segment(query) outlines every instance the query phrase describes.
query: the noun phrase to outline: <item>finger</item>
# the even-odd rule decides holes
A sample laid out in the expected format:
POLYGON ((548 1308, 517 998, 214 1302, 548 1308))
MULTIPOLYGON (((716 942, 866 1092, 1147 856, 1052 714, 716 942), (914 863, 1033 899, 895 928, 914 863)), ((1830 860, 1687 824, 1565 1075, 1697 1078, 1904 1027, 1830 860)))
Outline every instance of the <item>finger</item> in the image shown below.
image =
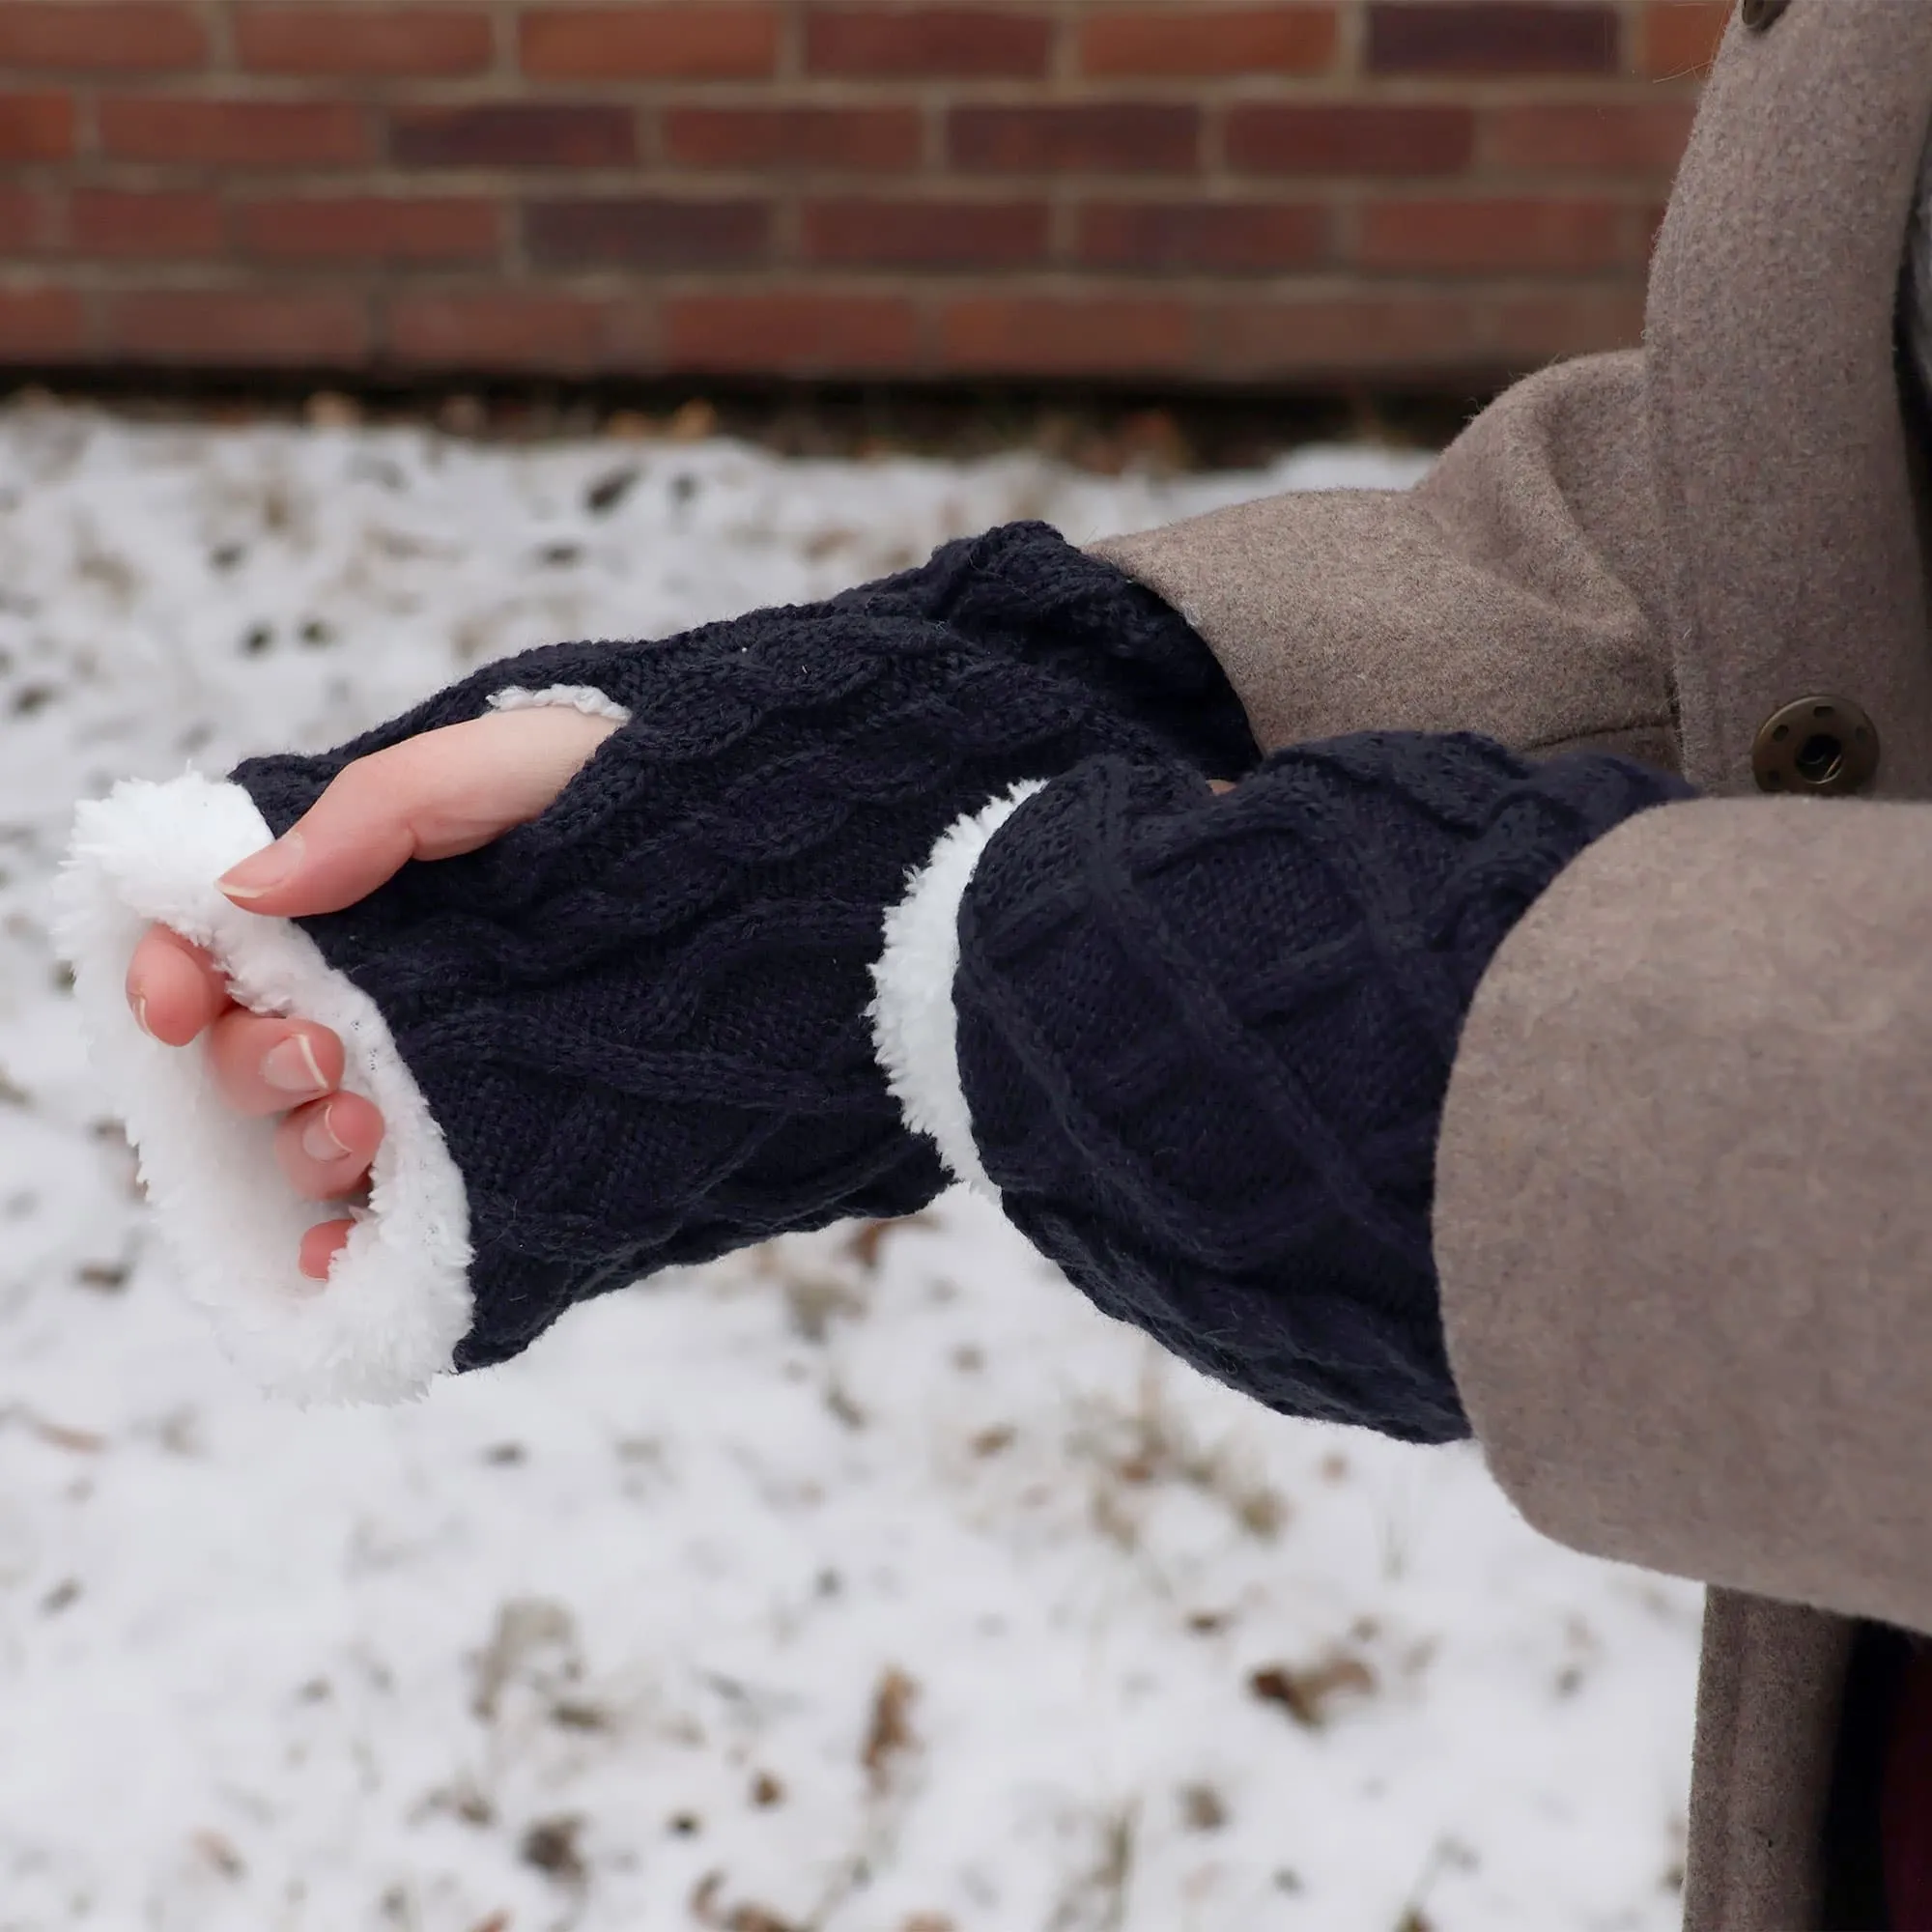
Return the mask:
POLYGON ((541 815, 616 724, 559 706, 501 712, 420 735, 346 766, 304 816, 278 840, 224 874, 220 887, 234 902, 265 915, 297 917, 339 910, 374 891, 412 858, 437 859, 475 850, 510 828, 541 815))
POLYGON ((315 1281, 327 1281, 335 1255, 346 1245, 355 1224, 348 1220, 332 1220, 316 1225, 305 1233, 298 1249, 298 1266, 302 1274, 315 1281))
POLYGON ((167 927, 150 926, 134 950, 125 982, 128 1005, 145 1031, 165 1043, 178 1046, 187 1044, 231 1006, 224 979, 206 952, 167 927))
POLYGON ((221 1097, 232 1110, 250 1118, 282 1112, 333 1092, 341 1084, 345 1053, 338 1036, 314 1022, 258 1014, 237 1009, 217 1019, 209 1032, 206 1052, 221 1097))
POLYGON ((275 1151, 279 1165, 292 1187, 305 1200, 330 1200, 346 1197, 361 1188, 384 1132, 381 1115, 371 1103, 356 1094, 339 1094, 292 1112, 276 1130, 275 1151))

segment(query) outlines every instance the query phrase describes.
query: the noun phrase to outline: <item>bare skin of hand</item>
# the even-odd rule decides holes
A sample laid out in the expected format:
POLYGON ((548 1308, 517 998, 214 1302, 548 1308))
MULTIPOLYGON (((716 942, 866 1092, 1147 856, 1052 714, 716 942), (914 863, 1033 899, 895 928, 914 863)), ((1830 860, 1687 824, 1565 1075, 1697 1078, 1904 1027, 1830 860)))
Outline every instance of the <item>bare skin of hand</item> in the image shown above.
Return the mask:
MULTIPOLYGON (((349 765, 288 834, 227 872, 218 884, 234 903, 266 917, 301 917, 338 910, 372 893, 412 859, 434 860, 469 852, 544 812, 616 725, 560 706, 500 712, 416 737, 349 765)), ((345 1062, 342 1040, 330 1030, 304 1019, 258 1015, 238 1006, 210 955, 165 927, 152 926, 135 949, 126 981, 129 1006, 146 1032, 168 1045, 185 1048, 199 1039, 224 1102, 244 1117, 282 1116, 274 1140, 279 1165, 298 1195, 317 1202, 352 1199, 363 1189, 384 1127, 370 1101, 340 1090, 345 1062)), ((335 1218, 309 1229, 298 1254, 301 1273, 322 1281, 355 1224, 335 1218)))

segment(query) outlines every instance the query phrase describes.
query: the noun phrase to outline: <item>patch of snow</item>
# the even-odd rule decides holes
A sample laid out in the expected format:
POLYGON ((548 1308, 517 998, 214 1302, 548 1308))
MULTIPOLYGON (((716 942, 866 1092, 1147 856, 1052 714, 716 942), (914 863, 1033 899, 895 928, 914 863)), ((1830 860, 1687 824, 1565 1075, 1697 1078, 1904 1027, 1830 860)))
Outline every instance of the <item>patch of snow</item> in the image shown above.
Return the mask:
POLYGON ((1693 1587, 1579 1559, 1533 1537, 1466 1452, 1420 1452, 1268 1415, 1097 1316, 981 1204, 957 1191, 919 1223, 785 1241, 581 1309, 520 1361, 396 1411, 286 1412, 258 1400, 223 1362, 151 1246, 120 1136, 102 1120, 48 940, 49 878, 77 797, 271 748, 332 743, 486 658, 568 636, 659 634, 755 605, 812 597, 916 559, 942 538, 1026 515, 1094 537, 1288 486, 1410 482, 1418 465, 1364 450, 1308 452, 1246 476, 1101 481, 1039 462, 797 464, 730 443, 490 448, 414 431, 138 428, 80 410, 0 412, 0 1930, 603 1932, 755 1925, 825 1932, 1390 1932, 1412 1906, 1439 1932, 1673 1927, 1699 1599, 1693 1587))

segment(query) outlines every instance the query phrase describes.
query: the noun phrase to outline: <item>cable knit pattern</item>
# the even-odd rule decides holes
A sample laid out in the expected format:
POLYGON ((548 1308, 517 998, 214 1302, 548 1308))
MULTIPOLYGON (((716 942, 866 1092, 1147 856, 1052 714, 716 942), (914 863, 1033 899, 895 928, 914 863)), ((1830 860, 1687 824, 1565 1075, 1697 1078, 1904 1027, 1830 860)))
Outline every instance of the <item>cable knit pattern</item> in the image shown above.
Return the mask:
POLYGON ((1575 855, 1634 812, 1692 794, 1678 779, 1607 755, 1575 755, 1536 767, 1484 738, 1385 734, 1348 738, 1275 754, 1233 793, 1217 799, 1189 768, 1107 756, 1089 762, 1023 804, 992 838, 960 906, 956 1049, 980 1155, 1012 1220, 1105 1312, 1135 1323, 1204 1371, 1285 1413, 1366 1425, 1412 1442, 1441 1442, 1469 1433, 1446 1361, 1430 1232, 1435 1145, 1459 1034, 1480 979, 1512 925, 1575 855))
POLYGON ((839 607, 881 610, 903 604, 992 649, 1079 678, 1159 739, 1174 754, 1216 777, 1235 779, 1252 769, 1261 755, 1241 706, 1220 667, 1191 625, 1159 596, 1105 561, 1080 552, 1045 524, 1023 521, 944 546, 921 568, 847 593, 835 601, 839 607))
POLYGON ((1173 743, 1083 676, 1065 634, 1032 638, 1016 609, 990 642, 920 609, 915 572, 891 590, 757 613, 656 644, 559 644, 483 670, 387 725, 325 756, 257 758, 234 774, 279 834, 350 760, 413 734, 480 715, 503 690, 592 690, 631 714, 546 814, 473 855, 407 867, 387 886, 345 912, 300 922, 329 963, 374 999, 445 1138, 469 1194, 475 1318, 455 1365, 472 1367, 515 1354, 572 1302, 652 1272, 849 1214, 904 1214, 937 1193, 944 1177, 928 1143, 906 1129, 873 1057, 866 1015, 884 910, 949 823, 1017 781, 1052 776, 1097 753, 1157 757, 1173 743))

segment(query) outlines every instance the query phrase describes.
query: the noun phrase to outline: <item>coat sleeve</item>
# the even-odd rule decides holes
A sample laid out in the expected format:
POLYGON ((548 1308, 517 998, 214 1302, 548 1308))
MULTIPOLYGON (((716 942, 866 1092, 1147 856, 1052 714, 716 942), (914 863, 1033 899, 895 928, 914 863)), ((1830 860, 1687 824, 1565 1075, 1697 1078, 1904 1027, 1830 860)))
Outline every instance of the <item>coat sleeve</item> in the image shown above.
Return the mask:
POLYGON ((1581 855, 1504 941, 1478 989, 1458 1049, 1438 1144, 1434 1232, 1450 1357, 1471 1422, 1499 1482, 1533 1525, 1575 1548, 1768 1597, 1921 1629, 1932 1628, 1932 1563, 1922 1526, 1932 1485, 1932 1186, 1926 1185, 1932 1101, 1932 805, 1755 800, 1696 802, 1632 819, 1581 855))
POLYGON ((1178 608, 1212 649, 1243 703, 1263 751, 1368 729, 1484 733, 1525 753, 1596 748, 1676 768, 1667 656, 1653 576, 1662 557, 1648 453, 1643 356, 1632 352, 1562 364, 1516 385, 1473 422, 1414 491, 1286 492, 1092 548, 1178 608))

